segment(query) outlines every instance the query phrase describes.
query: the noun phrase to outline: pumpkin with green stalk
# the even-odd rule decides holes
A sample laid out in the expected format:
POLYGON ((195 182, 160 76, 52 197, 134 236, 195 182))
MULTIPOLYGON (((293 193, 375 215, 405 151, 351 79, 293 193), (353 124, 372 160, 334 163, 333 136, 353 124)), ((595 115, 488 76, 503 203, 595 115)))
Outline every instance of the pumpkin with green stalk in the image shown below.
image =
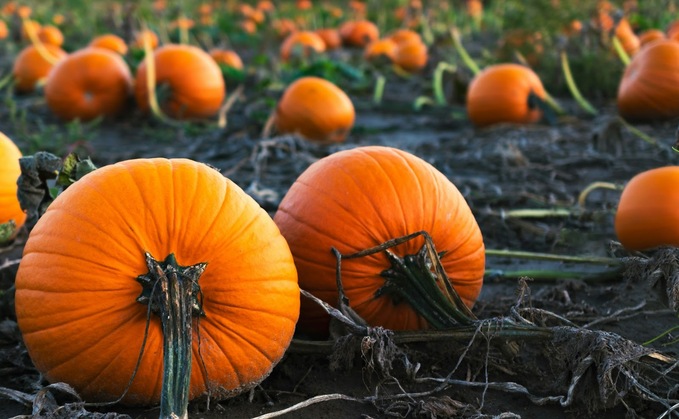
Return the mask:
POLYGON ((282 357, 291 340, 299 312, 300 297, 296 271, 289 247, 268 214, 247 194, 213 168, 189 159, 133 159, 94 170, 70 186, 52 202, 29 236, 16 279, 16 316, 28 352, 36 367, 49 382, 68 382, 86 401, 119 402, 130 405, 160 405, 160 417, 186 418, 188 400, 201 396, 225 398, 250 389, 263 380, 282 357))

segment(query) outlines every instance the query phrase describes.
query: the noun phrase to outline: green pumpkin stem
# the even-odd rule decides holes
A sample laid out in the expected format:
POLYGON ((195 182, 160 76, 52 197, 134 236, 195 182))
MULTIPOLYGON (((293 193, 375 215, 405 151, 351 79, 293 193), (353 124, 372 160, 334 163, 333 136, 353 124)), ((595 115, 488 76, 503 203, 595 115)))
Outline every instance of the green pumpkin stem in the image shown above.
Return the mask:
POLYGON ((456 292, 444 270, 440 260, 440 255, 436 252, 433 241, 427 232, 421 231, 386 242, 381 245, 354 254, 337 256, 346 259, 356 258, 384 251, 391 264, 390 268, 384 270, 380 275, 385 278, 385 284, 375 293, 374 298, 382 298, 387 295, 391 297, 395 303, 405 301, 435 329, 444 329, 456 326, 472 324, 477 319, 456 292), (388 249, 419 236, 423 236, 425 240, 421 249, 416 254, 400 257, 388 249))
POLYGON ((164 359, 163 368, 164 372, 161 396, 160 418, 186 418, 188 409, 192 356, 192 325, 194 317, 204 316, 201 305, 198 280, 208 264, 202 263, 186 267, 178 265, 175 255, 170 253, 163 262, 159 262, 146 252, 146 261, 149 272, 136 278, 143 286, 142 294, 136 299, 141 303, 150 305, 152 311, 160 317, 164 339, 164 359))

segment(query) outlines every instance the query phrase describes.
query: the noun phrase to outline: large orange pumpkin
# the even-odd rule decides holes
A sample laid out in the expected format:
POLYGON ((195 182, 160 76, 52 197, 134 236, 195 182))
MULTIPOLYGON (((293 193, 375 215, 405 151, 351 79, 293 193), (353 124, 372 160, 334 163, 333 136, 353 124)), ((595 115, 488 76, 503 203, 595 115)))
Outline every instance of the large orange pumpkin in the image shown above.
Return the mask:
POLYGON ((88 173, 56 198, 39 220, 28 238, 16 280, 16 316, 27 350, 37 369, 51 382, 67 382, 87 401, 112 401, 121 396, 133 374, 144 338, 148 311, 152 311, 143 358, 123 402, 127 404, 146 405, 159 403, 164 365, 164 338, 170 338, 169 344, 176 345, 187 336, 189 361, 187 375, 173 378, 190 380, 190 399, 209 393, 214 397, 231 396, 253 387, 269 374, 289 345, 299 313, 300 296, 294 262, 287 244, 269 215, 243 190, 209 166, 187 159, 132 159, 88 173), (163 269, 173 290, 175 285, 188 294, 180 306, 187 308, 192 335, 173 337, 164 334, 161 317, 154 314, 164 302, 155 298, 166 295, 167 280, 155 287, 152 276, 163 269))
POLYGON ((530 68, 515 64, 498 64, 487 67, 473 78, 467 91, 466 106, 469 118, 474 125, 482 127, 501 122, 522 123, 536 122, 542 114, 539 108, 530 104, 530 95, 533 94, 542 99, 546 98, 546 92, 539 78, 530 68))
MULTIPOLYGON (((47 77, 54 64, 41 54, 35 46, 29 45, 21 51, 15 60, 13 67, 13 75, 17 92, 22 93, 33 92, 37 83, 47 77)), ((68 54, 60 48, 56 46, 44 44, 44 48, 54 59, 61 59, 68 54)))
POLYGON ((278 130, 284 133, 297 133, 308 139, 323 142, 340 142, 344 140, 353 126, 355 118, 355 110, 350 98, 338 87, 329 81, 317 77, 310 76, 300 78, 291 84, 284 92, 277 105, 275 115, 275 123, 278 130))
POLYGON ((95 47, 88 47, 72 53, 58 63, 49 74, 45 87, 45 97, 47 104, 51 111, 64 120, 79 119, 85 121, 93 119, 99 116, 114 116, 123 111, 132 92, 132 76, 127 64, 120 55, 107 49, 95 47))
POLYGON ((617 96, 617 104, 620 115, 627 119, 635 121, 646 121, 668 119, 679 116, 679 42, 668 40, 656 40, 643 48, 635 55, 623 74, 619 86, 617 96))
MULTIPOLYGON (((463 196, 446 177, 427 162, 407 152, 383 146, 366 146, 334 153, 314 163, 297 179, 281 202, 274 219, 290 246, 298 271, 300 288, 308 291, 330 304, 337 306, 336 260, 331 250, 333 246, 344 255, 371 248, 389 240, 424 230, 430 234, 445 270, 458 294, 469 308, 473 305, 481 290, 484 272, 485 256, 482 235, 473 215, 463 196)), ((366 257, 343 260, 342 265, 342 282, 351 307, 370 325, 398 330, 426 328, 430 325, 403 297, 387 291, 384 287, 387 282, 382 274, 392 266, 383 251, 366 257)), ((328 317, 312 302, 303 297, 298 330, 313 334, 327 334, 328 317)), ((400 257, 417 254, 423 245, 423 238, 419 237, 389 249, 400 257)))
POLYGON ((89 46, 103 48, 108 49, 117 53, 121 55, 125 55, 128 51, 128 47, 124 40, 120 37, 114 34, 105 34, 97 36, 90 41, 89 46))
MULTIPOLYGON (((172 117, 181 119, 200 118, 206 118, 214 115, 219 111, 226 94, 225 84, 219 66, 208 53, 194 46, 170 44, 158 48, 154 53, 156 76, 156 87, 169 89, 159 99, 161 108, 172 117)), ((146 58, 139 66, 136 74, 135 93, 138 106, 143 111, 147 111, 149 107, 146 58)))
POLYGON ((282 61, 288 61, 291 57, 296 56, 308 57, 312 52, 317 53, 323 53, 326 49, 325 41, 316 33, 311 31, 296 31, 287 36, 281 45, 280 50, 280 54, 282 61))
POLYGON ((13 220, 17 229, 25 223, 26 215, 21 208, 17 196, 17 179, 21 173, 19 161, 22 155, 19 149, 7 136, 0 132, 0 224, 4 224, 13 220))
POLYGON ((634 176, 625 187, 621 195, 615 217, 615 229, 618 239, 623 246, 630 250, 647 250, 651 248, 662 246, 679 246, 679 192, 679 166, 668 166, 645 171, 634 176))

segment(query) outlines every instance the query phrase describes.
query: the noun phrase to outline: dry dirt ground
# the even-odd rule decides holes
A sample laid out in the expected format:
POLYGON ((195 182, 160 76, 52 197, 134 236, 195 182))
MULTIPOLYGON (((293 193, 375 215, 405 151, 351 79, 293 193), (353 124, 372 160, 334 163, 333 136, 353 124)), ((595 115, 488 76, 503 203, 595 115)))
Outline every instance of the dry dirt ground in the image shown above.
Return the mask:
MULTIPOLYGON (((169 127, 138 117, 97 125, 85 135, 79 149, 88 153, 98 165, 139 157, 187 157, 214 165, 243 188, 272 214, 291 183, 312 161, 344 148, 377 144, 402 148, 428 161, 449 177, 465 195, 479 222, 487 248, 569 255, 614 256, 624 261, 622 270, 604 276, 600 265, 496 256, 487 258, 487 268, 497 272, 487 278, 474 312, 481 319, 500 317, 526 321, 550 331, 546 336, 505 340, 486 333, 453 337, 417 336, 408 339, 374 332, 369 338, 347 339, 334 357, 332 342, 308 343, 299 337, 268 379, 250 393, 223 402, 198 400, 190 405, 191 418, 247 418, 281 410, 317 396, 342 394, 341 399, 322 401, 282 416, 292 418, 465 417, 542 418, 659 417, 679 399, 674 363, 679 351, 675 333, 669 333, 647 346, 640 345, 679 324, 666 290, 677 276, 679 257, 671 249, 647 254, 627 254, 614 243, 613 214, 620 191, 597 189, 590 193, 581 207, 576 199, 587 186, 597 181, 623 185, 633 175, 649 168, 676 163, 678 156, 671 148, 675 141, 676 122, 636 126, 657 141, 656 145, 643 141, 619 121, 612 106, 600 103, 600 117, 585 117, 571 104, 566 104, 573 116, 531 126, 501 125, 479 131, 445 110, 428 108, 416 113, 406 105, 362 109, 350 138, 341 145, 319 146, 291 137, 260 138, 261 126, 249 122, 244 102, 234 105, 227 130, 169 127), (514 209, 569 209, 570 215, 515 217, 514 209), (553 279, 540 278, 545 271, 579 272, 569 277, 553 279), (519 270, 539 271, 524 282, 507 274, 519 270), (337 354, 355 354, 353 359, 338 359, 337 354)), ((0 326, 0 386, 31 394, 43 386, 23 349, 6 294, 0 326)), ((113 411, 136 418, 157 417, 157 409, 86 408, 94 418, 113 411)), ((0 393, 0 417, 31 414, 32 408, 0 393)), ((0 265, 20 258, 22 240, 0 253, 0 265)), ((0 269, 1 290, 10 289, 16 265, 0 269)), ((26 141, 10 127, 6 133, 26 147, 26 141)), ((29 104, 34 112, 43 112, 40 102, 29 104)), ((57 405, 73 401, 72 397, 57 397, 57 405)))

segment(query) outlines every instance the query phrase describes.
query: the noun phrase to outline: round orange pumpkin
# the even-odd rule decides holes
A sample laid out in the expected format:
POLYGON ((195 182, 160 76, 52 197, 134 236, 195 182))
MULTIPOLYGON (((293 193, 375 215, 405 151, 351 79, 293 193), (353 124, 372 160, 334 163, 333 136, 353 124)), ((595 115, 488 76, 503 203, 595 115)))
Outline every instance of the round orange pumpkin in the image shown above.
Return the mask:
MULTIPOLYGON (((22 93, 26 93, 31 92, 35 89, 36 83, 47 77, 54 64, 47 60, 33 45, 29 45, 21 51, 14 62, 13 73, 17 92, 22 93)), ((60 48, 56 46, 46 44, 44 46, 47 52, 53 57, 57 59, 62 59, 68 54, 60 48)))
POLYGON ((5 21, 1 20, 0 21, 0 40, 2 40, 6 39, 9 35, 9 29, 5 21))
POLYGON ((381 56, 387 58, 389 62, 393 62, 395 58, 398 44, 390 38, 383 38, 372 42, 365 47, 363 57, 367 60, 379 60, 381 56))
POLYGON ((312 52, 317 53, 321 53, 325 51, 326 47, 325 43, 319 35, 311 31, 297 31, 288 35, 281 45, 280 50, 280 56, 282 61, 288 61, 293 56, 308 57, 312 52))
MULTIPOLYGON (((188 159, 134 159, 97 169, 80 179, 55 199, 30 233, 16 280, 16 318, 30 356, 38 370, 51 382, 67 382, 87 401, 113 401, 123 394, 133 373, 145 335, 149 299, 164 292, 147 281, 150 268, 146 254, 153 259, 172 262, 171 254, 180 266, 178 280, 189 281, 189 266, 205 269, 191 276, 191 292, 192 366, 189 371, 191 400, 210 391, 212 397, 231 396, 253 387, 269 374, 289 345, 299 313, 300 296, 294 262, 286 242, 268 214, 238 186, 208 166, 188 159)), ((132 405, 158 404, 164 367, 162 322, 153 305, 143 358, 123 402, 132 405)))
POLYGON ((538 121, 542 114, 540 110, 529 103, 531 93, 542 99, 546 98, 546 92, 539 78, 530 68, 515 64, 499 64, 486 67, 472 79, 467 92, 466 105, 468 116, 472 123, 480 128, 497 123, 507 122, 512 123, 530 123, 538 121))
POLYGON ((52 70, 48 76, 44 91, 47 104, 51 111, 64 120, 71 120, 78 119, 86 121, 102 116, 114 116, 122 112, 132 92, 132 76, 127 64, 119 54, 107 49, 95 47, 88 47, 72 53, 58 63, 52 70))
POLYGON ((57 27, 50 25, 45 26, 41 27, 37 34, 38 38, 42 43, 47 44, 53 45, 59 47, 63 45, 64 41, 64 37, 61 31, 57 27))
POLYGON ((417 41, 422 42, 422 38, 418 33, 411 29, 402 28, 393 32, 389 37, 393 41, 398 44, 404 43, 412 41, 417 41))
MULTIPOLYGON (((161 87, 165 85, 168 90, 163 97, 159 98, 161 108, 170 116, 178 119, 205 118, 213 116, 219 111, 226 94, 225 84, 219 66, 208 53, 194 46, 170 44, 158 48, 154 53, 154 58, 156 74, 156 86, 161 87)), ((146 58, 139 66, 136 74, 135 93, 138 106, 143 111, 147 111, 149 107, 146 68, 146 58)))
POLYGON ((393 62, 399 67, 407 72, 412 73, 418 72, 426 66, 428 59, 428 53, 427 46, 422 41, 416 40, 411 40, 399 44, 395 51, 393 62))
POLYGON ((634 55, 639 49, 641 44, 638 36, 634 32, 629 22, 626 18, 622 18, 618 23, 615 29, 615 36, 617 37, 626 53, 629 55, 634 55))
POLYGON ((324 41, 326 50, 334 50, 341 47, 342 41, 338 30, 334 28, 322 28, 315 30, 315 33, 324 41))
POLYGON ((615 217, 615 229, 618 239, 623 246, 630 250, 647 250, 651 248, 662 246, 679 246, 679 195, 677 187, 679 183, 679 166, 668 166, 645 171, 634 176, 626 185, 621 195, 615 217))
POLYGON ((363 48, 370 43, 379 39, 379 30, 375 24, 368 20, 354 20, 345 22, 339 27, 339 32, 344 44, 350 46, 359 47, 363 48))
POLYGON ((22 155, 19 149, 7 136, 0 132, 0 224, 4 224, 10 221, 14 221, 16 228, 22 227, 26 219, 26 215, 21 208, 17 196, 17 180, 21 172, 19 163, 19 159, 22 155))
POLYGON ((235 51, 219 48, 214 48, 209 51, 209 55, 219 64, 222 64, 235 69, 239 70, 243 70, 243 63, 239 55, 235 51))
POLYGON ((275 116, 275 123, 278 130, 284 133, 296 133, 310 140, 325 142, 343 142, 353 126, 355 118, 355 111, 351 99, 338 87, 329 81, 317 77, 309 76, 300 78, 291 84, 285 91, 277 104, 275 116))
MULTIPOLYGON (((332 305, 337 306, 336 259, 331 251, 333 247, 343 254, 350 254, 377 246, 387 241, 424 230, 431 236, 444 268, 459 296, 469 308, 473 305, 481 290, 484 272, 485 254, 481 232, 469 207, 455 185, 433 166, 412 154, 394 148, 379 146, 367 146, 337 152, 314 163, 297 179, 281 202, 274 219, 290 246, 298 271, 300 287, 332 305)), ((342 284, 350 305, 369 325, 401 330, 426 328, 430 325, 412 306, 383 288, 387 282, 381 274, 392 266, 383 252, 360 258, 342 260, 342 284)), ((315 303, 303 297, 298 330, 316 335, 327 334, 328 317, 315 303)), ((424 241, 421 236, 389 249, 398 256, 414 255, 422 248, 424 241)))
POLYGON ((679 116, 679 42, 668 40, 657 40, 643 48, 634 56, 624 72, 619 85, 617 96, 617 104, 620 115, 624 118, 634 121, 647 121, 669 119, 679 116))
POLYGON ((128 47, 124 40, 120 37, 114 34, 104 34, 94 38, 90 41, 89 46, 103 48, 108 49, 117 53, 121 55, 125 55, 128 51, 128 47))

